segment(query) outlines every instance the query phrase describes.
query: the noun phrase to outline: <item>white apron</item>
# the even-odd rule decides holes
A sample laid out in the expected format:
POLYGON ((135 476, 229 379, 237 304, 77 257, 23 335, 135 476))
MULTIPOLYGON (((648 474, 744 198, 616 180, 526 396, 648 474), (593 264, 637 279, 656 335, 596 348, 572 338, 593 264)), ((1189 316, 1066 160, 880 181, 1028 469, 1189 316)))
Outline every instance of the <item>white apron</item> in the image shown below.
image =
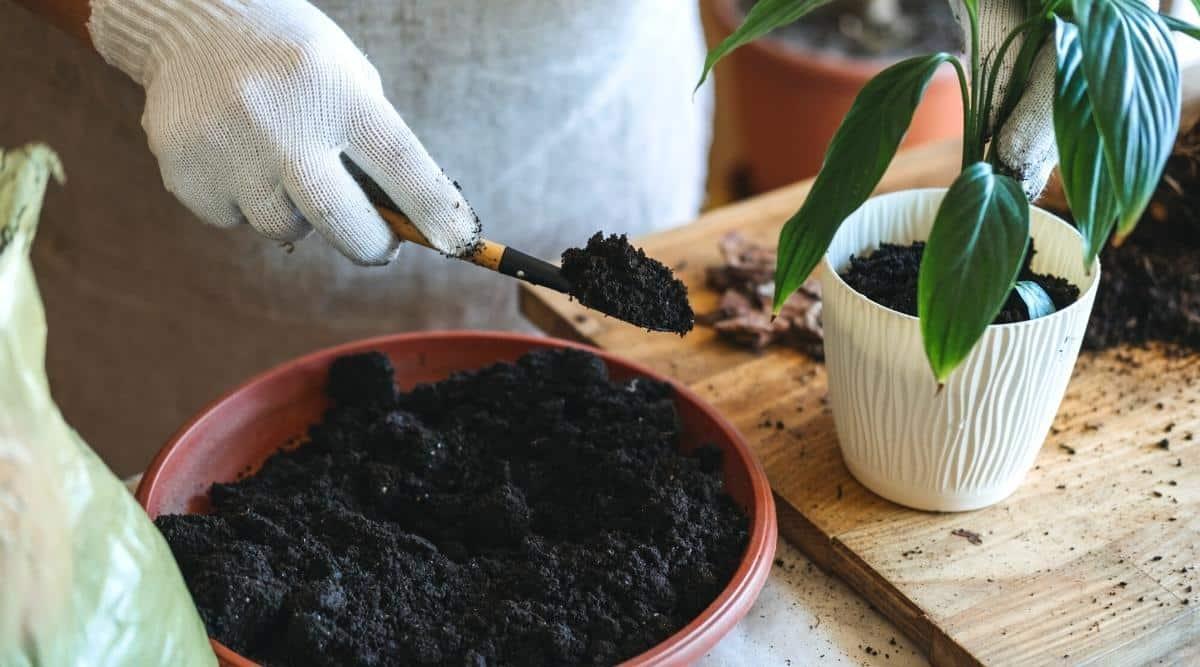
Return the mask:
MULTIPOLYGON (((60 152, 69 178, 65 190, 50 190, 34 261, 49 316, 49 371, 56 396, 68 419, 119 474, 140 471, 168 435, 208 401, 257 371, 321 346, 389 332, 458 327, 510 329, 526 327, 517 311, 515 282, 471 266, 453 264, 421 248, 405 248, 393 266, 369 269, 352 266, 314 235, 289 253, 245 228, 230 232, 203 226, 164 190, 140 124, 142 90, 87 51, 7 2, 0 7, 0 89, 7 99, 0 106, 0 144, 13 145, 40 138, 60 152)), ((319 0, 316 4, 339 23, 379 69, 389 97, 446 172, 459 182, 479 214, 487 237, 549 259, 598 230, 639 234, 693 217, 701 202, 710 128, 710 96, 690 93, 704 56, 697 3, 681 0, 319 0)))

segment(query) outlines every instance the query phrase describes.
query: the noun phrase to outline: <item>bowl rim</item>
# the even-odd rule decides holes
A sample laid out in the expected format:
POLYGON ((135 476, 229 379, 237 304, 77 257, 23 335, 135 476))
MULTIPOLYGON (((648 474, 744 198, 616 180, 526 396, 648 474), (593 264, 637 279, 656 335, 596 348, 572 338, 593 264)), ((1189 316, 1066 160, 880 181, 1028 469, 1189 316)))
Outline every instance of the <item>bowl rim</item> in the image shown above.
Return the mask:
MULTIPOLYGON (((613 353, 590 345, 552 337, 498 331, 444 330, 381 335, 328 347, 285 361, 242 382, 202 408, 171 436, 155 456, 139 483, 134 497, 146 512, 160 476, 170 461, 186 455, 186 446, 194 431, 222 407, 253 387, 269 382, 298 368, 330 360, 335 357, 375 349, 382 345, 428 340, 459 341, 466 344, 496 341, 527 344, 530 348, 569 348, 585 350, 597 355, 607 363, 622 367, 636 374, 669 384, 680 401, 691 402, 714 422, 731 445, 738 464, 747 471, 751 487, 749 510, 751 519, 748 543, 736 570, 722 591, 696 618, 652 648, 620 664, 629 666, 686 664, 699 658, 733 628, 750 609, 769 574, 777 545, 777 527, 774 500, 765 471, 738 430, 717 410, 681 382, 613 353)), ((218 659, 224 665, 249 666, 258 664, 209 637, 218 659)))

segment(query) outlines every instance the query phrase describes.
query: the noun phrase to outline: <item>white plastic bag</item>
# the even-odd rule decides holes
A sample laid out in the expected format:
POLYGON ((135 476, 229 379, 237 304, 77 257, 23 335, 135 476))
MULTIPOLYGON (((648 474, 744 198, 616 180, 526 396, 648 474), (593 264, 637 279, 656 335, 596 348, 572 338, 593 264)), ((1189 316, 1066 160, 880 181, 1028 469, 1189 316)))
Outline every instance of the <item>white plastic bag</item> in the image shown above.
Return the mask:
POLYGON ((166 543, 131 495, 63 419, 51 397, 44 369, 46 327, 42 305, 28 256, 48 179, 63 180, 61 165, 52 150, 39 144, 0 152, 0 667, 44 665, 216 665, 204 628, 166 543))

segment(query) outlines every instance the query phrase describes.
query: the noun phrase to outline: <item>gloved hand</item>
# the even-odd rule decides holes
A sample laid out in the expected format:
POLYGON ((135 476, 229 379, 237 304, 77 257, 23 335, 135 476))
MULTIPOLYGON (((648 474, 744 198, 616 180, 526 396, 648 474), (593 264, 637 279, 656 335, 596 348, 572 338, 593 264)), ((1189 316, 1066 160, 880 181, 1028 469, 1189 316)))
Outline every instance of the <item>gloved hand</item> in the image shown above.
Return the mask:
MULTIPOLYGON (((1035 57, 1024 90, 1010 116, 991 139, 996 142, 996 155, 1007 172, 1019 180, 1030 201, 1041 193, 1058 159, 1053 126, 1053 103, 1055 88, 1056 56, 1051 34, 1035 57)), ((987 71, 1008 34, 1027 18, 1024 0, 982 0, 978 3, 980 59, 987 71)), ((993 110, 989 124, 994 125, 996 112, 1004 99, 1023 38, 1019 38, 1008 49, 993 91, 993 110)), ((951 7, 963 31, 965 48, 971 48, 971 34, 969 16, 961 0, 950 0, 951 7)), ((1157 10, 1158 0, 1145 0, 1147 5, 1157 10)))
MULTIPOLYGON (((1026 194, 1031 200, 1041 193, 1057 161, 1057 154, 1053 126, 1053 101, 1055 82, 1056 58, 1052 40, 1047 40, 1035 58, 1024 91, 1006 122, 991 139, 996 143, 996 154, 1004 169, 1020 182, 1026 194)), ((981 0, 978 5, 980 61, 984 72, 989 71, 998 50, 1009 33, 1026 19, 1025 0, 981 0)), ((998 109, 1005 97, 1012 71, 1024 38, 1019 38, 1009 47, 997 78, 992 98, 993 106, 988 126, 994 126, 998 109)), ((963 32, 963 39, 969 61, 971 45, 971 29, 969 16, 961 0, 950 0, 951 7, 963 32)))
POLYGON ((142 122, 167 188, 204 221, 224 228, 247 222, 264 236, 280 241, 298 241, 315 227, 330 243, 357 264, 385 264, 395 256, 399 242, 339 161, 342 151, 383 188, 438 250, 453 256, 473 250, 481 234, 478 219, 453 182, 440 169, 384 96, 378 72, 334 22, 305 0, 93 0, 88 30, 102 57, 144 86, 148 95, 142 122))

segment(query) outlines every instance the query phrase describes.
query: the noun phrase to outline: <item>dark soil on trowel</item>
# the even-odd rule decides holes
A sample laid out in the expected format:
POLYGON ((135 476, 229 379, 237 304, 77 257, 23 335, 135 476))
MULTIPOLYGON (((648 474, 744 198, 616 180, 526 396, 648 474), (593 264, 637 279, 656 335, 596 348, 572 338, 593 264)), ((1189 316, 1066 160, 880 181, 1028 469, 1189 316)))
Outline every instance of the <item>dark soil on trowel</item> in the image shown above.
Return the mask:
MULTIPOLYGON (((925 242, 916 242, 910 245, 881 244, 880 248, 869 255, 851 257, 850 265, 841 275, 848 285, 874 302, 907 315, 917 316, 918 273, 925 242)), ((1071 305, 1079 298, 1079 289, 1064 279, 1054 276, 1034 273, 1030 267, 1035 251, 1031 244, 1018 280, 1035 282, 1043 288, 1054 303, 1056 311, 1071 305)), ((1025 304, 1014 289, 992 324, 1002 324, 1026 321, 1030 318, 1025 304)))
POLYGON ((381 354, 341 357, 331 368, 327 390, 333 404, 302 446, 272 456, 257 474, 239 482, 212 486, 213 515, 162 516, 157 519, 211 635, 239 653, 269 664, 350 665, 610 665, 647 650, 687 624, 715 599, 734 573, 748 541, 748 521, 721 488, 719 451, 707 446, 688 456, 679 452, 680 428, 670 386, 642 379, 619 383, 609 380, 603 361, 585 351, 561 350, 530 353, 514 364, 500 364, 403 393, 395 390, 391 363, 381 354))
POLYGON ((571 285, 570 295, 585 306, 647 329, 685 334, 693 328, 695 316, 688 299, 687 288, 668 267, 631 245, 625 235, 608 235, 598 231, 583 248, 570 248, 562 253, 561 272, 571 285))

